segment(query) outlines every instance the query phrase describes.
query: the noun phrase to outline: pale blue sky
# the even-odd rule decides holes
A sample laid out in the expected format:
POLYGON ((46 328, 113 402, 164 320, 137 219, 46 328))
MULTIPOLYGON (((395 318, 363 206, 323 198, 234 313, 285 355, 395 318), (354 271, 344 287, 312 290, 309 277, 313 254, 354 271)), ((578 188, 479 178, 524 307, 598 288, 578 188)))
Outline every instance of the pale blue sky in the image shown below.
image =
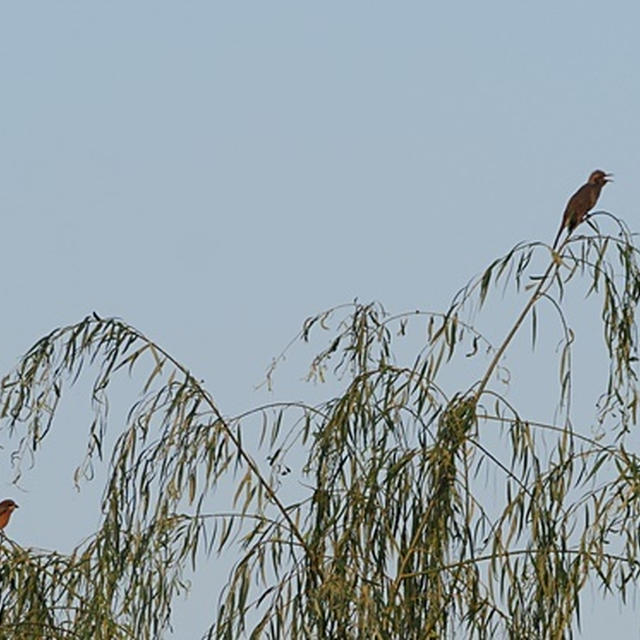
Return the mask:
MULTIPOLYGON (((344 301, 378 299, 392 311, 444 308, 454 292, 495 257, 520 240, 553 240, 567 198, 595 167, 615 172, 616 182, 605 189, 599 205, 625 218, 635 231, 640 194, 640 5, 635 2, 292 2, 155 2, 5 2, 0 9, 0 201, 2 215, 0 364, 4 372, 42 334, 92 312, 120 316, 154 338, 205 379, 225 412, 256 404, 254 387, 270 360, 313 312, 344 301)), ((11 488, 9 469, 0 481, 21 505, 9 533, 23 545, 62 549, 80 540, 75 524, 93 499, 72 492, 70 466, 61 466, 69 432, 61 431, 20 493, 11 488), (43 512, 55 519, 50 529, 41 526, 43 512), (64 518, 55 497, 65 494, 64 518)), ((617 625, 618 637, 639 637, 633 613, 607 622, 599 615, 581 637, 594 638, 617 625)), ((203 623, 193 614, 181 636, 194 638, 203 623)))

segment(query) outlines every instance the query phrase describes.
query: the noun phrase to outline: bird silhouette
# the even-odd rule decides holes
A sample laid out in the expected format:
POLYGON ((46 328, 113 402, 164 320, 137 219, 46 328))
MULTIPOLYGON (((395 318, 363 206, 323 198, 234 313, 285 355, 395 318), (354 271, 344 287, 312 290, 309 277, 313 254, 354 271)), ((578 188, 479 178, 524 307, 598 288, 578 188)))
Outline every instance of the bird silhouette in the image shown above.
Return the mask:
POLYGON ((595 205, 598 199, 603 186, 611 180, 609 176, 613 175, 600 170, 595 170, 590 175, 587 182, 583 185, 572 195, 567 204, 564 212, 562 222, 555 239, 552 248, 555 249, 564 228, 568 229, 568 235, 585 219, 586 215, 595 205))
POLYGON ((4 529, 8 523, 12 512, 19 506, 11 499, 5 499, 0 502, 0 530, 4 529))

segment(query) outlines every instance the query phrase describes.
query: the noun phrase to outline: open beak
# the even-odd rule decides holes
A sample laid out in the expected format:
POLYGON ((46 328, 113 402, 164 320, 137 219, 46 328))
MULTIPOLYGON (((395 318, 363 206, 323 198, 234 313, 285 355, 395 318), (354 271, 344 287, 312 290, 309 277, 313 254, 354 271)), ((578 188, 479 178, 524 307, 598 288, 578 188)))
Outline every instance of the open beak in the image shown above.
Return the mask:
POLYGON ((606 173, 605 176, 605 182, 611 182, 615 181, 612 179, 612 176, 615 174, 610 173, 606 173))

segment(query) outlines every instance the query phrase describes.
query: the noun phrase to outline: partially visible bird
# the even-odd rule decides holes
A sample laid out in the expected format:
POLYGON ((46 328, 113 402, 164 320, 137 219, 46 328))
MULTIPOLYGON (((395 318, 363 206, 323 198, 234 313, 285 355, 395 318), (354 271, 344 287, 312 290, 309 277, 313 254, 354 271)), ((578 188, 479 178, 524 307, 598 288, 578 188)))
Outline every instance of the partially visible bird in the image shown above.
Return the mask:
POLYGON ((564 213, 562 223, 553 244, 553 249, 555 249, 562 232, 565 227, 568 231, 568 236, 585 218, 587 213, 595 206, 603 186, 610 181, 612 175, 601 170, 595 170, 590 175, 587 182, 583 185, 572 195, 567 204, 564 213))
POLYGON ((0 502, 0 530, 4 529, 8 523, 12 512, 19 506, 11 499, 5 499, 0 502))

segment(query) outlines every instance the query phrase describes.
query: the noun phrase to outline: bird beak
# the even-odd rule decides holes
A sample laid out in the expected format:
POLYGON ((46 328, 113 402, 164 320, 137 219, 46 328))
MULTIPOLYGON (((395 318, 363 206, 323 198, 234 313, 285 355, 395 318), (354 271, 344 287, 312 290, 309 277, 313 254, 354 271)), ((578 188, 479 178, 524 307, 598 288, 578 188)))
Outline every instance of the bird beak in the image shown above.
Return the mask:
POLYGON ((605 176, 605 182, 611 182, 615 181, 612 179, 612 176, 615 174, 610 173, 606 173, 605 176))

